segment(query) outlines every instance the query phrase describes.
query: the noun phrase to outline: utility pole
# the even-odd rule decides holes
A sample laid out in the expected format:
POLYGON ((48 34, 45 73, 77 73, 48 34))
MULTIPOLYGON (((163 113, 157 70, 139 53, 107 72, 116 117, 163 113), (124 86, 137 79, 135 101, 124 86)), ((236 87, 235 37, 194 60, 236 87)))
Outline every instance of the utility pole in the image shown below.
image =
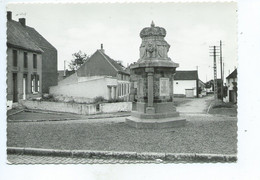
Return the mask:
MULTIPOLYGON (((223 80, 224 78, 224 71, 225 65, 223 61, 223 63, 223 80)), ((223 81, 223 83, 224 83, 224 82, 223 81)))
POLYGON ((223 101, 223 78, 222 63, 222 42, 220 39, 220 64, 221 78, 221 101, 223 101))
POLYGON ((66 60, 64 60, 64 78, 66 75, 66 60))
POLYGON ((218 94, 217 79, 217 67, 216 58, 218 51, 217 53, 217 48, 218 47, 214 46, 209 47, 211 48, 210 50, 214 52, 209 52, 212 54, 209 56, 213 56, 213 64, 214 80, 214 96, 216 102, 218 98, 218 94))

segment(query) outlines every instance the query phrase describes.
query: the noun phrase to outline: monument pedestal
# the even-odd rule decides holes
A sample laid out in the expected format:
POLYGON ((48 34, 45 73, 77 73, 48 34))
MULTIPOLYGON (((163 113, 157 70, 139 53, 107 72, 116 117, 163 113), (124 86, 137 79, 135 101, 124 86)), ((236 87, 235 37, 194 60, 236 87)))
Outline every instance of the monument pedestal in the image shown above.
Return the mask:
POLYGON ((152 128, 150 129, 170 128, 181 127, 185 125, 186 123, 186 119, 179 117, 164 118, 160 119, 147 119, 139 118, 132 116, 126 118, 126 124, 128 124, 130 126, 137 128, 148 128, 146 129, 152 128))
POLYGON ((136 105, 136 111, 131 111, 131 116, 126 118, 126 124, 136 128, 167 128, 180 127, 185 125, 186 123, 186 119, 179 116, 179 112, 177 112, 175 107, 174 106, 173 102, 155 103, 152 105, 155 107, 144 107, 148 104, 144 103, 141 103, 137 102, 136 105), (150 108, 154 109, 151 113, 150 108))

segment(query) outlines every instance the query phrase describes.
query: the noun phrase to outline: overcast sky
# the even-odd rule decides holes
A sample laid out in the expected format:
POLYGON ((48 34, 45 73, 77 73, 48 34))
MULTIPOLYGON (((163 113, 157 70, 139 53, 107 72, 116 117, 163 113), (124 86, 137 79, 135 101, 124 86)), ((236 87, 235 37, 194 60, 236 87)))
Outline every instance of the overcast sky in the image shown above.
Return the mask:
MULTIPOLYGON (((6 9, 13 12, 13 19, 16 20, 21 17, 25 17, 27 25, 33 27, 49 41, 58 51, 58 70, 63 69, 65 59, 68 63, 72 58, 72 54, 80 50, 90 55, 100 48, 100 44, 103 43, 106 54, 116 60, 122 60, 125 66, 139 59, 139 48, 141 41, 139 34, 142 28, 150 26, 152 19, 156 26, 164 27, 167 32, 165 39, 171 46, 168 55, 172 60, 180 65, 177 70, 195 70, 198 65, 199 73, 199 78, 204 82, 213 78, 213 57, 209 57, 209 46, 218 45, 221 39, 223 42, 223 56, 225 73, 225 77, 231 72, 237 67, 237 24, 236 3, 141 3, 119 4, 106 4, 9 4, 6 9)), ((220 77, 220 72, 217 76, 220 77)))

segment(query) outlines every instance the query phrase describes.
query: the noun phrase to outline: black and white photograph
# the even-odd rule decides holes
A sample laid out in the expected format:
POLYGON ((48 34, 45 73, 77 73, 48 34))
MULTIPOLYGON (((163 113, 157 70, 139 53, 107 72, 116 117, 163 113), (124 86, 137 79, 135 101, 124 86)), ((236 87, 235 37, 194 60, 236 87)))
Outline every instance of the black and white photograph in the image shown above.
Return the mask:
MULTIPOLYGON (((243 81, 245 77, 241 76, 239 57, 239 35, 244 34, 238 30, 238 3, 234 1, 228 2, 192 2, 188 3, 176 2, 96 3, 36 3, 6 3, 5 10, 6 32, 5 36, 6 68, 5 80, 6 84, 5 98, 6 114, 6 164, 12 167, 24 165, 28 167, 32 165, 138 165, 176 165, 180 164, 205 165, 215 164, 233 166, 240 161, 238 154, 239 131, 238 122, 247 119, 240 119, 238 115, 243 110, 239 107, 239 98, 246 97, 240 93, 240 77, 243 81)), ((248 82, 247 88, 257 93, 257 88, 248 82)), ((248 132, 244 125, 243 133, 248 132)))

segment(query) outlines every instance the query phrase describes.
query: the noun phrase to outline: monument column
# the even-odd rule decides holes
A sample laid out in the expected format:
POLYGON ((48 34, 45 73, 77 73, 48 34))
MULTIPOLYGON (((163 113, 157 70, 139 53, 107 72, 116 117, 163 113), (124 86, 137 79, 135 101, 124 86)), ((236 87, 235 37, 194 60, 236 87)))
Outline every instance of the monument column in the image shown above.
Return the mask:
POLYGON ((147 74, 147 81, 148 93, 147 91, 148 97, 147 105, 148 107, 146 109, 146 113, 151 114, 155 112, 154 109, 153 105, 154 99, 153 86, 153 82, 154 68, 146 68, 145 70, 147 74))

